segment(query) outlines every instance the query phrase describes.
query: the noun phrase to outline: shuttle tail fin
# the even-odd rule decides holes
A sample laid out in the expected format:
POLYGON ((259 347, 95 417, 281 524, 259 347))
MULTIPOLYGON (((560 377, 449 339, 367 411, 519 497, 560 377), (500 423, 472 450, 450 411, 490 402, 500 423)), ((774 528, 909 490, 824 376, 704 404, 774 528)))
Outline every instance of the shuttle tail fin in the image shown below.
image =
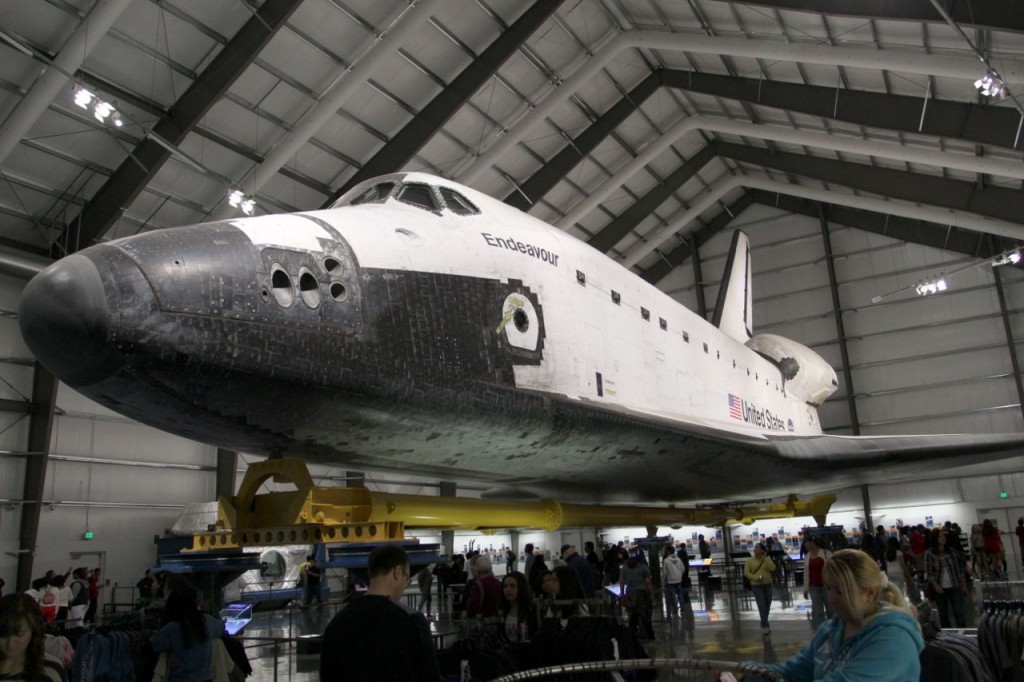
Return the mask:
POLYGON ((728 259, 719 291, 712 322, 723 332, 741 343, 745 343, 752 335, 752 301, 751 266, 749 240, 744 232, 737 230, 734 234, 728 259))

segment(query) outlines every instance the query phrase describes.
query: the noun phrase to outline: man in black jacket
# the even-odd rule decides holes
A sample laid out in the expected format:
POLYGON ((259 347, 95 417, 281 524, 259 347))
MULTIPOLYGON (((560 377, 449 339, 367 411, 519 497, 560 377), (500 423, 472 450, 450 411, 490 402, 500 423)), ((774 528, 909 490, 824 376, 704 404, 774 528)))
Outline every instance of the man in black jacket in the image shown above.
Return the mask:
POLYGON ((357 597, 334 617, 324 633, 320 666, 320 680, 345 680, 349 682, 438 682, 440 677, 436 654, 425 618, 421 613, 411 613, 398 604, 410 579, 410 566, 406 552, 396 545, 383 545, 372 552, 368 560, 369 588, 364 595, 357 597))

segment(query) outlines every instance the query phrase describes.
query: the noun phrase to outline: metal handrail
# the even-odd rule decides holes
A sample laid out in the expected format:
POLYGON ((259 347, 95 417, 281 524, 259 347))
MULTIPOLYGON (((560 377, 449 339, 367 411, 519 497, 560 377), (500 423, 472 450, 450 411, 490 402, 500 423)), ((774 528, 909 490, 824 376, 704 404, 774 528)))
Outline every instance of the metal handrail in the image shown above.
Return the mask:
POLYGON ((718 671, 752 673, 772 682, 784 682, 784 678, 779 674, 761 667, 736 662, 701 659, 652 658, 611 661, 601 661, 555 665, 513 673, 491 680, 491 682, 515 682, 553 675, 581 673, 606 672, 610 673, 628 670, 686 670, 708 673, 708 679, 714 679, 714 674, 718 671))

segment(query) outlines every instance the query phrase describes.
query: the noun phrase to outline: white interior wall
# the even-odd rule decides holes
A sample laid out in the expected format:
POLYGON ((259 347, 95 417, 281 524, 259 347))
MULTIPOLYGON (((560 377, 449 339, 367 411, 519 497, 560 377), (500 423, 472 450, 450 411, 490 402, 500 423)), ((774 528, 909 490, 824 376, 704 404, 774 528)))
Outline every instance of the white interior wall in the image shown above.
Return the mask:
MULTIPOLYGON (((861 434, 1017 432, 1023 423, 991 266, 979 259, 905 242, 834 224, 830 230, 861 434), (951 289, 942 295, 920 297, 908 290, 873 305, 872 297, 893 293, 936 275, 946 275, 951 289)), ((705 297, 711 317, 734 228, 745 230, 751 238, 754 281, 754 333, 779 333, 811 347, 837 369, 839 389, 819 411, 826 432, 850 433, 846 378, 843 372, 818 219, 786 214, 767 206, 751 206, 731 226, 700 247, 705 297)), ((1024 335, 1024 274, 1013 268, 1001 268, 1009 313, 1018 347, 1024 335)), ((686 306, 696 299, 691 267, 687 262, 658 284, 686 306)))
POLYGON ((43 507, 34 572, 40 575, 50 568, 63 572, 68 566, 85 564, 69 559, 71 552, 104 552, 107 583, 132 586, 155 561, 156 549, 152 539, 169 529, 186 503, 214 500, 216 448, 183 439, 139 424, 114 414, 61 384, 57 397, 58 414, 55 418, 50 450, 53 455, 77 457, 84 461, 49 460, 44 497, 53 503, 43 507), (95 534, 92 540, 82 539, 85 529, 95 534))

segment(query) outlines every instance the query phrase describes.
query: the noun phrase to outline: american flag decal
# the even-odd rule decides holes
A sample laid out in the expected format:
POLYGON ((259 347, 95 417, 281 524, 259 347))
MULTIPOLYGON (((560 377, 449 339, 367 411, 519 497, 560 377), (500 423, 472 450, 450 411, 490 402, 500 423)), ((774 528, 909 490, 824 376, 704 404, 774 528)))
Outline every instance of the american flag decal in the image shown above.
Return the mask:
POLYGON ((730 416, 735 419, 742 421, 743 420, 742 407, 742 402, 740 398, 730 393, 728 394, 729 410, 730 416))

